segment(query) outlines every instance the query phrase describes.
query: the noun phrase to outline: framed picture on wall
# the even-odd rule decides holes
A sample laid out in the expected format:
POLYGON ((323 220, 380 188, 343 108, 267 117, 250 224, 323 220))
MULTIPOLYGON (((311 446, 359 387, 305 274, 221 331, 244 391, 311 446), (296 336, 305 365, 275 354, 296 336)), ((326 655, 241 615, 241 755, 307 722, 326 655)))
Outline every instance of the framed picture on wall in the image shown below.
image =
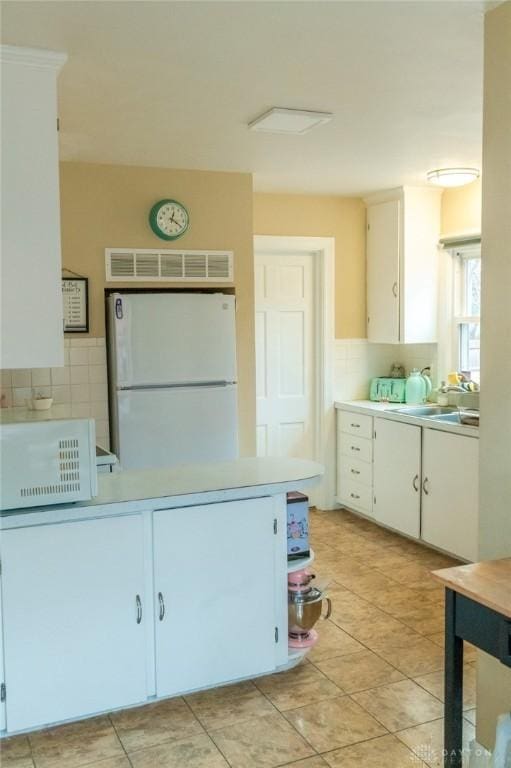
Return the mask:
POLYGON ((62 283, 63 303, 64 333, 89 333, 89 327, 88 284, 88 277, 62 277, 62 283))

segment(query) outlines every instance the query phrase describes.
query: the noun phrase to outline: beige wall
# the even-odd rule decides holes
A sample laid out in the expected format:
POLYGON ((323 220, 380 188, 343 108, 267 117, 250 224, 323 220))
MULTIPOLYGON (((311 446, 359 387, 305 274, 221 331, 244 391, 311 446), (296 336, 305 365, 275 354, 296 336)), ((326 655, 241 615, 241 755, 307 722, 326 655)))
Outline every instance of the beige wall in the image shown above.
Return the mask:
POLYGON ((254 235, 277 235, 335 237, 335 338, 366 338, 366 278, 365 255, 365 206, 361 199, 339 197, 257 193, 254 197, 254 235))
POLYGON ((464 187, 445 189, 442 196, 441 221, 441 231, 444 236, 481 231, 481 178, 464 187))
MULTIPOLYGON (((480 451, 480 559, 511 557, 511 400, 509 396, 509 383, 511 379, 511 313, 510 309, 511 283, 511 220, 509 203, 511 197, 511 5, 510 0, 485 15, 485 58, 483 156, 484 173, 482 189, 483 209, 482 216, 483 260, 482 283, 482 365, 480 451)), ((487 656, 480 654, 478 669, 477 712, 477 739, 486 746, 493 747, 497 714, 511 710, 511 670, 487 656)))
MULTIPOLYGON (((176 198, 186 206, 190 215, 190 228, 178 242, 183 249, 213 249, 234 251, 235 288, 237 299, 237 331, 241 451, 245 456, 255 452, 255 381, 252 207, 252 180, 249 174, 221 173, 75 163, 61 163, 62 266, 90 278, 91 336, 103 336, 105 332, 104 301, 105 278, 104 251, 105 247, 147 248, 172 246, 156 237, 148 226, 148 212, 155 201, 167 197, 176 198)), ((117 282, 108 287, 123 285, 117 282)), ((155 287, 149 283, 144 287, 155 287)))

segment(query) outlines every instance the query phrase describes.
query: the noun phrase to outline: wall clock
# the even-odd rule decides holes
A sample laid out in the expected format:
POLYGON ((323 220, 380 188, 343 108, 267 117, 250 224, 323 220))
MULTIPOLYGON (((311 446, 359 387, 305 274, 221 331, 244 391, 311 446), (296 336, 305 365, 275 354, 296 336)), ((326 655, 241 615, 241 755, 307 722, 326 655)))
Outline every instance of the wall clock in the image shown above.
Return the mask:
POLYGON ((156 235, 162 239, 169 241, 175 240, 183 235, 189 227, 189 214, 185 207, 177 201, 170 199, 164 199, 157 202, 151 209, 149 216, 149 221, 151 228, 156 235))

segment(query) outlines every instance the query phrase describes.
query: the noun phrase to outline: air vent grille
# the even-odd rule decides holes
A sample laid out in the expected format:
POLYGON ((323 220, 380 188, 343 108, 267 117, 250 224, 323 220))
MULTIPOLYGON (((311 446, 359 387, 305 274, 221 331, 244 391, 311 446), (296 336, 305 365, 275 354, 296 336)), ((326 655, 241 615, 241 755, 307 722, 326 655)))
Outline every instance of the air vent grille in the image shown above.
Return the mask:
POLYGON ((135 258, 134 253, 126 253, 118 252, 120 253, 111 254, 111 272, 119 278, 124 277, 128 277, 134 274, 134 270, 135 258))
POLYGON ((79 492, 81 488, 80 481, 79 440, 75 438, 58 440, 58 452, 57 456, 59 463, 60 482, 52 484, 20 488, 20 493, 23 498, 53 495, 58 495, 79 492))
POLYGON ((233 253, 228 251, 186 251, 166 250, 156 251, 150 250, 106 249, 105 254, 106 278, 107 282, 124 282, 128 281, 137 282, 195 282, 233 282, 233 253))

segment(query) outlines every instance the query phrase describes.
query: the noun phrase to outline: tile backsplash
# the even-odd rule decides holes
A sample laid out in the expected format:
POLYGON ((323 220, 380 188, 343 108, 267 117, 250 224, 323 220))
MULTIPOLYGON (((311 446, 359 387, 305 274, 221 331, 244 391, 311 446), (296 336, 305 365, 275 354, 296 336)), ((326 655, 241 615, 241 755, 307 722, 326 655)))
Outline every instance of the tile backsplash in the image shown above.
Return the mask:
POLYGON ((340 400, 367 399, 369 394, 369 386, 371 378, 389 375, 391 367, 394 362, 403 364, 407 375, 412 368, 422 369, 431 365, 433 387, 436 387, 437 344, 417 344, 401 345, 373 344, 364 339, 336 339, 334 345, 334 399, 340 400))
POLYGON ((54 398, 51 413, 58 417, 91 417, 95 419, 97 442, 104 447, 109 448, 109 426, 106 351, 105 338, 66 338, 64 342, 65 367, 10 370, 0 371, 0 393, 3 407, 26 408, 25 400, 32 396, 32 392, 54 398))

